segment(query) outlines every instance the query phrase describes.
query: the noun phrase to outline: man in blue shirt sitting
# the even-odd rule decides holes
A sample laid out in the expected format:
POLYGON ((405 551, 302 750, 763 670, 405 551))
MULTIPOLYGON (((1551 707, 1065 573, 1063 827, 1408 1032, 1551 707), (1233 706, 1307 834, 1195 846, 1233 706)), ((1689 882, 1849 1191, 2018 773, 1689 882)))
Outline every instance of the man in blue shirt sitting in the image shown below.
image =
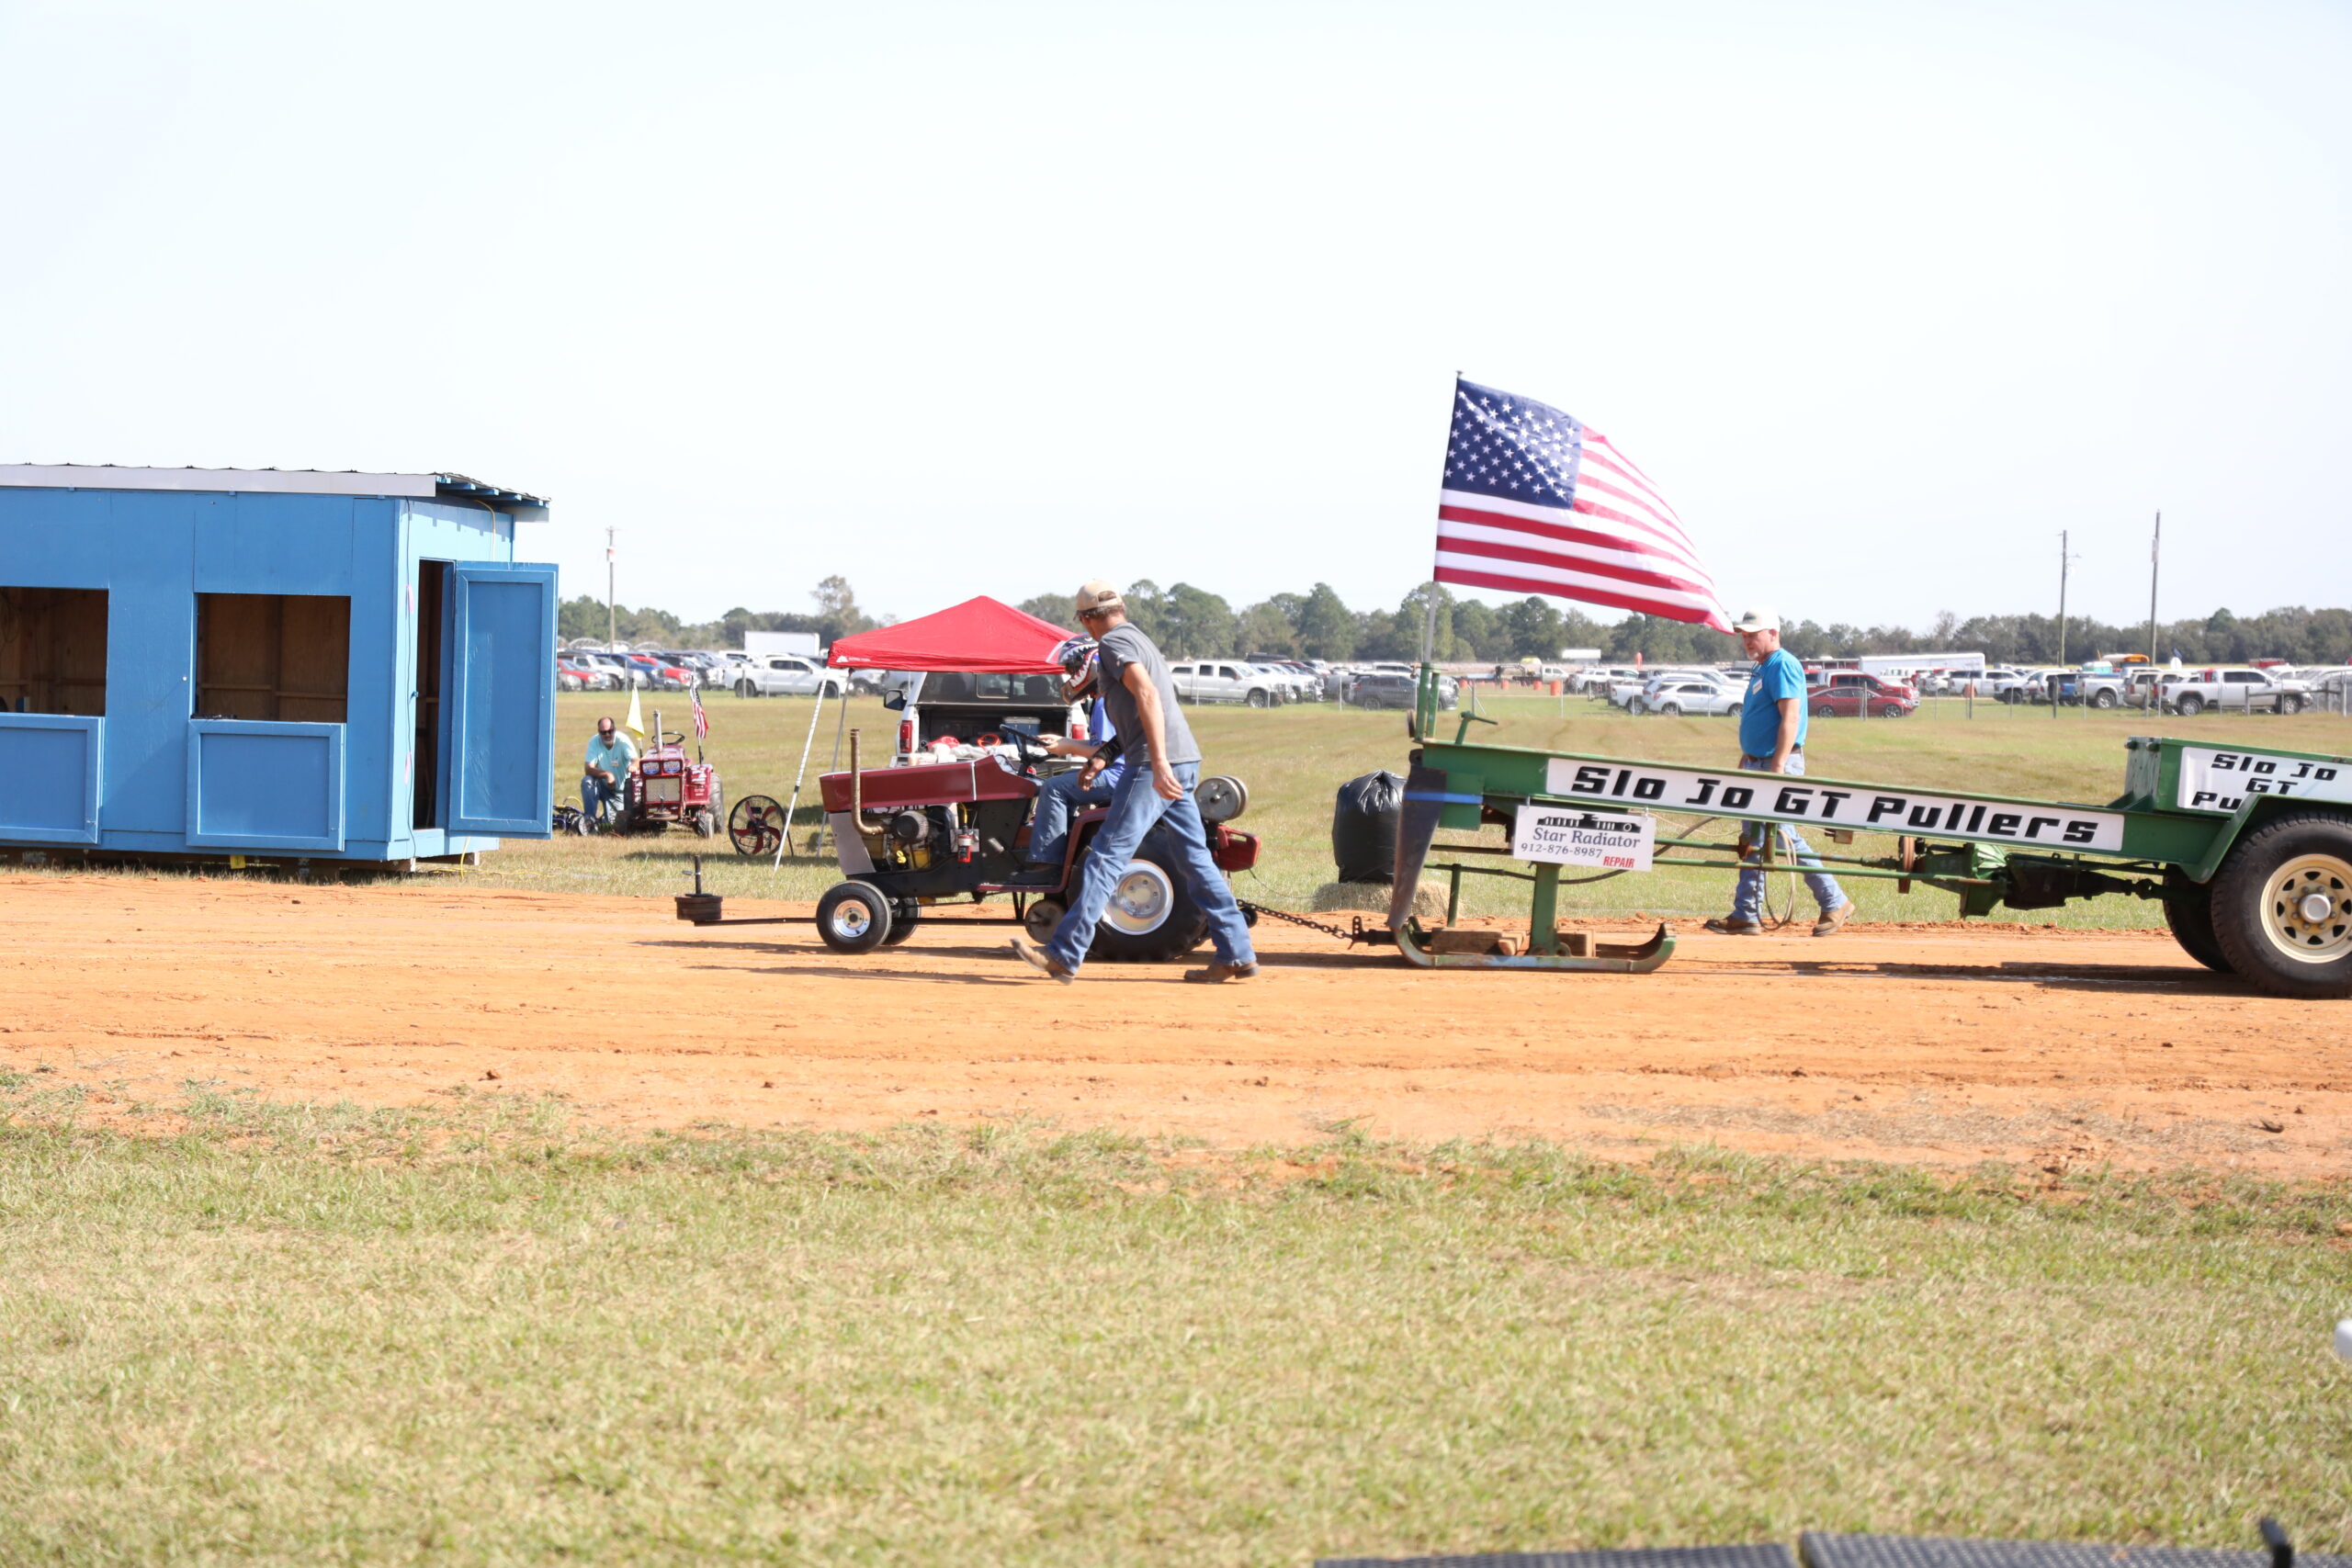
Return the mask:
POLYGON ((595 732, 585 750, 581 793, 587 825, 592 832, 608 826, 622 799, 626 779, 636 757, 636 749, 626 735, 616 735, 614 719, 608 716, 598 718, 595 732))
POLYGON ((1069 701, 1092 693, 1086 742, 1051 737, 1044 744, 1053 755, 1087 759, 1085 767, 1041 780, 1025 859, 1023 879, 1046 886, 1057 880, 1070 824, 1080 808, 1110 805, 1126 770, 1118 748, 1106 747, 1116 735, 1097 688, 1099 652, 1094 638, 1069 638, 1055 651, 1067 674, 1063 691, 1069 701))
MULTIPOLYGON (((1749 658, 1757 662, 1739 709, 1740 769, 1779 774, 1802 775, 1807 719, 1805 679, 1802 665, 1780 646, 1781 619, 1771 609, 1750 609, 1733 624, 1749 658)), ((1806 869, 1805 881, 1821 911, 1811 933, 1817 938, 1834 937, 1851 916, 1853 906, 1804 840, 1789 826, 1750 820, 1741 825, 1742 862, 1731 915, 1705 922, 1705 929, 1721 934, 1760 935, 1765 877, 1760 856, 1769 833, 1779 832, 1789 858, 1806 869)))

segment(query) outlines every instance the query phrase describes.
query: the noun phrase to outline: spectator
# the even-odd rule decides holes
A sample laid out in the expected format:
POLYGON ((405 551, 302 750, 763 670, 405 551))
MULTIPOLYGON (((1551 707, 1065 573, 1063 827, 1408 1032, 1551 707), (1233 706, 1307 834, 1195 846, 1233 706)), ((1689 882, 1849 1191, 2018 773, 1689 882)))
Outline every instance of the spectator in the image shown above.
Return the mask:
POLYGON ((624 782, 636 758, 636 747, 626 736, 616 733, 614 718, 601 716, 585 752, 583 776, 579 789, 590 831, 603 830, 616 814, 623 797, 624 782))

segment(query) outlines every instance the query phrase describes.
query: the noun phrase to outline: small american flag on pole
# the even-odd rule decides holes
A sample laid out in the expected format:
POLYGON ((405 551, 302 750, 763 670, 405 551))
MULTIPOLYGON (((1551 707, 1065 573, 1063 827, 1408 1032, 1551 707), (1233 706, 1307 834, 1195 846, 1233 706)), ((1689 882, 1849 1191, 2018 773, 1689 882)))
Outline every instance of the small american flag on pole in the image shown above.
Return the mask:
POLYGON ((1603 436, 1567 414, 1542 403, 1458 378, 1439 516, 1434 580, 1465 586, 1544 594, 1648 614, 1729 632, 1731 625, 1713 582, 1676 515, 1643 472, 1603 436))
POLYGON ((689 688, 695 732, 698 741, 707 739, 708 723, 707 714, 699 696, 699 690, 689 688))

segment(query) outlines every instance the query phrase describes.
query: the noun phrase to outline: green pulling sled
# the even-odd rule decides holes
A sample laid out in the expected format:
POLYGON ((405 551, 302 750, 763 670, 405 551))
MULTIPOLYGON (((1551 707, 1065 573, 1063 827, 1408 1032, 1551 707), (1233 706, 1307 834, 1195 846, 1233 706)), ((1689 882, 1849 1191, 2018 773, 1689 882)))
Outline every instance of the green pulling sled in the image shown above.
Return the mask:
POLYGON ((1964 917, 2052 908, 2075 899, 2120 894, 2160 900, 2179 945, 2200 964, 2276 995, 2307 999, 2352 997, 2352 758, 2161 738, 2127 739, 2123 794, 2104 806, 1750 773, 1467 742, 1470 725, 1494 721, 1461 713, 1452 740, 1441 739, 1434 669, 1421 666, 1389 930, 1408 960, 1433 968, 1533 968, 1641 974, 1663 965, 1675 945, 1665 926, 1641 944, 1601 944, 1557 929, 1560 887, 1652 867, 1739 868, 1739 844, 1698 836, 1713 821, 1799 825, 1836 848, 1862 834, 1894 837, 1892 855, 1819 855, 1840 877, 1874 876, 1956 893, 1964 917), (1532 885, 1527 935, 1453 929, 1464 876, 1505 876, 1532 885), (1444 873, 1451 887, 1447 927, 1426 929, 1409 913, 1415 891, 1427 873, 1444 873), (1509 842, 1435 842, 1440 829, 1476 831, 1501 827, 1509 842), (1660 814, 1706 818, 1696 830, 1660 836, 1660 814))

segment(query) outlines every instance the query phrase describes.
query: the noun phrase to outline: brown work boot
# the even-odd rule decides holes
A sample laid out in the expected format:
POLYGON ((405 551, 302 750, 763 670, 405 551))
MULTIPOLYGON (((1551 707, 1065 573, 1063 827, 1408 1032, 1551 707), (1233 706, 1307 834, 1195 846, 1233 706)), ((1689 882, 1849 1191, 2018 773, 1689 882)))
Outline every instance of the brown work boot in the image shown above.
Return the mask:
POLYGON ((1855 905, 1849 897, 1832 909, 1824 912, 1812 929, 1812 935, 1816 938, 1835 937, 1851 917, 1855 905))
POLYGON ((1011 949, 1016 956, 1046 976, 1067 987, 1076 979, 1075 972, 1066 967, 1046 949, 1023 937, 1016 936, 1011 940, 1011 949))
POLYGON ((1216 984, 1253 979, 1260 976, 1260 966, 1255 960, 1236 965, 1215 961, 1203 969, 1188 971, 1183 976, 1184 981, 1216 984))
POLYGON ((1763 929, 1759 922, 1735 916, 1729 916, 1705 920, 1702 929, 1712 933, 1738 936, 1755 936, 1762 934, 1763 929))

